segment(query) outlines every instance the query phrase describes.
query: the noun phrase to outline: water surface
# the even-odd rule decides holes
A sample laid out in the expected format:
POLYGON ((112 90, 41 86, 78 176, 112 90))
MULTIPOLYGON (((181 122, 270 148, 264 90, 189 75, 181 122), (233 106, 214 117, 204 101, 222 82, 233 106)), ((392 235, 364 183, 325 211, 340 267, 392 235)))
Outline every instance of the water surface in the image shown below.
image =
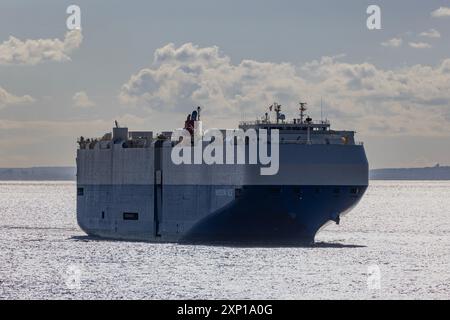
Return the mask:
POLYGON ((98 241, 87 238, 76 224, 75 211, 76 186, 71 182, 0 182, 0 299, 79 299, 143 299, 334 299, 446 299, 450 298, 450 182, 372 181, 367 193, 357 208, 341 219, 341 226, 329 225, 317 237, 318 245, 311 248, 246 248, 195 246, 114 241, 98 241))

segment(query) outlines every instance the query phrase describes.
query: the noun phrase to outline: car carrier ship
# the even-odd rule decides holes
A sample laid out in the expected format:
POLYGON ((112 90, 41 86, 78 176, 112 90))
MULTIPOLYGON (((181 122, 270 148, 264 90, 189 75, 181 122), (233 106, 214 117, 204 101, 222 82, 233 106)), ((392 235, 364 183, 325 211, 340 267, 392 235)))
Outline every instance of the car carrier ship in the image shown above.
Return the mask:
MULTIPOLYGON (((309 116, 305 116, 306 104, 301 102, 299 117, 289 120, 281 112, 281 106, 275 103, 261 119, 250 122, 241 122, 239 128, 244 130, 279 130, 279 168, 277 173, 272 175, 260 175, 261 164, 175 164, 171 158, 172 149, 179 143, 172 138, 172 131, 155 134, 151 131, 131 131, 116 124, 112 131, 97 139, 80 138, 77 153, 77 220, 81 229, 89 235, 105 238, 157 242, 258 244, 277 245, 301 245, 313 243, 316 233, 329 222, 339 223, 341 217, 355 207, 362 197, 368 185, 368 163, 363 144, 355 142, 354 131, 331 130, 329 121, 313 121, 309 116)), ((185 127, 192 134, 202 135, 199 107, 188 116, 185 127), (193 127, 201 129, 194 133, 193 127)))

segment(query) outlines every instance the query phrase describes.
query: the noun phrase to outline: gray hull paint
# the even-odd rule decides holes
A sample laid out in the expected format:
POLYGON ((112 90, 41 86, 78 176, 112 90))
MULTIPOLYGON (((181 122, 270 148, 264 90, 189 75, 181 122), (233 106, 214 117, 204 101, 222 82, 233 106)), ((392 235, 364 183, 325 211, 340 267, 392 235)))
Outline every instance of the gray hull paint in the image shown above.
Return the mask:
POLYGON ((219 209, 234 200, 234 187, 224 186, 173 186, 165 185, 162 196, 161 207, 155 206, 155 185, 125 185, 121 186, 113 185, 78 185, 78 190, 82 189, 82 195, 77 195, 78 224, 88 235, 120 239, 166 242, 176 242, 198 221, 219 209), (124 220, 123 213, 138 213, 138 220, 124 220))

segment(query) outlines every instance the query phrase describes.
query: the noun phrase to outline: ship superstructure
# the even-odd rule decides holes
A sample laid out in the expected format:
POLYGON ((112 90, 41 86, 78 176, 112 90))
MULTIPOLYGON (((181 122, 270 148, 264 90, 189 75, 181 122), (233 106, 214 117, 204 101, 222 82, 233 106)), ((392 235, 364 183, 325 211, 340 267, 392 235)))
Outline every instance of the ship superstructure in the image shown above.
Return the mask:
MULTIPOLYGON (((279 130, 279 169, 275 175, 261 175, 261 164, 174 164, 170 155, 179 142, 172 139, 172 132, 163 132, 155 135, 151 132, 133 131, 118 126, 98 140, 80 138, 77 154, 77 216, 80 227, 90 235, 110 238, 161 242, 283 244, 303 244, 312 242, 318 230, 330 221, 339 222, 341 216, 353 208, 363 196, 368 184, 368 164, 363 145, 355 142, 353 131, 333 131, 328 121, 314 121, 305 114, 307 104, 301 103, 299 117, 288 121, 282 112, 281 105, 274 103, 263 117, 255 121, 240 123, 239 128, 243 130, 279 130)), ((187 117, 184 127, 193 136, 202 134, 199 107, 187 117)))

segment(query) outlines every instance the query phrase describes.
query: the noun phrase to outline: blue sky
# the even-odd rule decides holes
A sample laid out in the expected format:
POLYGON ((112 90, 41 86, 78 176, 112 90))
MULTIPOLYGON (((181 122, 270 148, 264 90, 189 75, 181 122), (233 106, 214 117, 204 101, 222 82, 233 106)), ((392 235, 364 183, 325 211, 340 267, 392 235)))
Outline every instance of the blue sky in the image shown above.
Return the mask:
POLYGON ((243 117, 255 118, 272 99, 278 99, 285 105, 286 113, 295 116, 297 98, 310 101, 312 116, 319 116, 318 100, 324 97, 326 114, 338 128, 357 129, 360 139, 365 140, 371 167, 432 165, 437 162, 450 164, 450 110, 447 84, 450 80, 445 61, 450 58, 450 16, 433 17, 431 13, 442 7, 450 9, 450 1, 155 1, 15 1, 3 0, 0 5, 0 166, 73 165, 77 135, 100 135, 111 127, 113 119, 118 119, 133 128, 161 130, 176 128, 195 103, 203 104, 212 123, 231 127, 243 117), (36 63, 2 61, 2 52, 11 52, 11 43, 7 43, 11 36, 21 41, 44 39, 52 41, 49 45, 59 45, 55 40, 63 41, 66 34, 66 9, 71 3, 80 6, 82 15, 82 39, 75 40, 75 48, 67 49, 67 59, 48 58, 36 63), (382 11, 382 30, 369 31, 366 27, 366 9, 369 4, 378 4, 382 11), (202 69, 201 74, 186 75, 172 70, 194 66, 202 69), (154 60, 155 52, 162 52, 162 48, 171 55, 171 59, 160 62, 154 60), (249 89, 242 73, 248 73, 255 77, 249 89), (215 63, 202 59, 204 53, 215 63), (171 78, 163 83, 159 80, 164 76, 171 78), (243 66, 242 60, 254 62, 243 66), (174 93, 170 98, 164 93, 168 91, 174 93), (190 59, 179 58, 188 53, 190 59))

